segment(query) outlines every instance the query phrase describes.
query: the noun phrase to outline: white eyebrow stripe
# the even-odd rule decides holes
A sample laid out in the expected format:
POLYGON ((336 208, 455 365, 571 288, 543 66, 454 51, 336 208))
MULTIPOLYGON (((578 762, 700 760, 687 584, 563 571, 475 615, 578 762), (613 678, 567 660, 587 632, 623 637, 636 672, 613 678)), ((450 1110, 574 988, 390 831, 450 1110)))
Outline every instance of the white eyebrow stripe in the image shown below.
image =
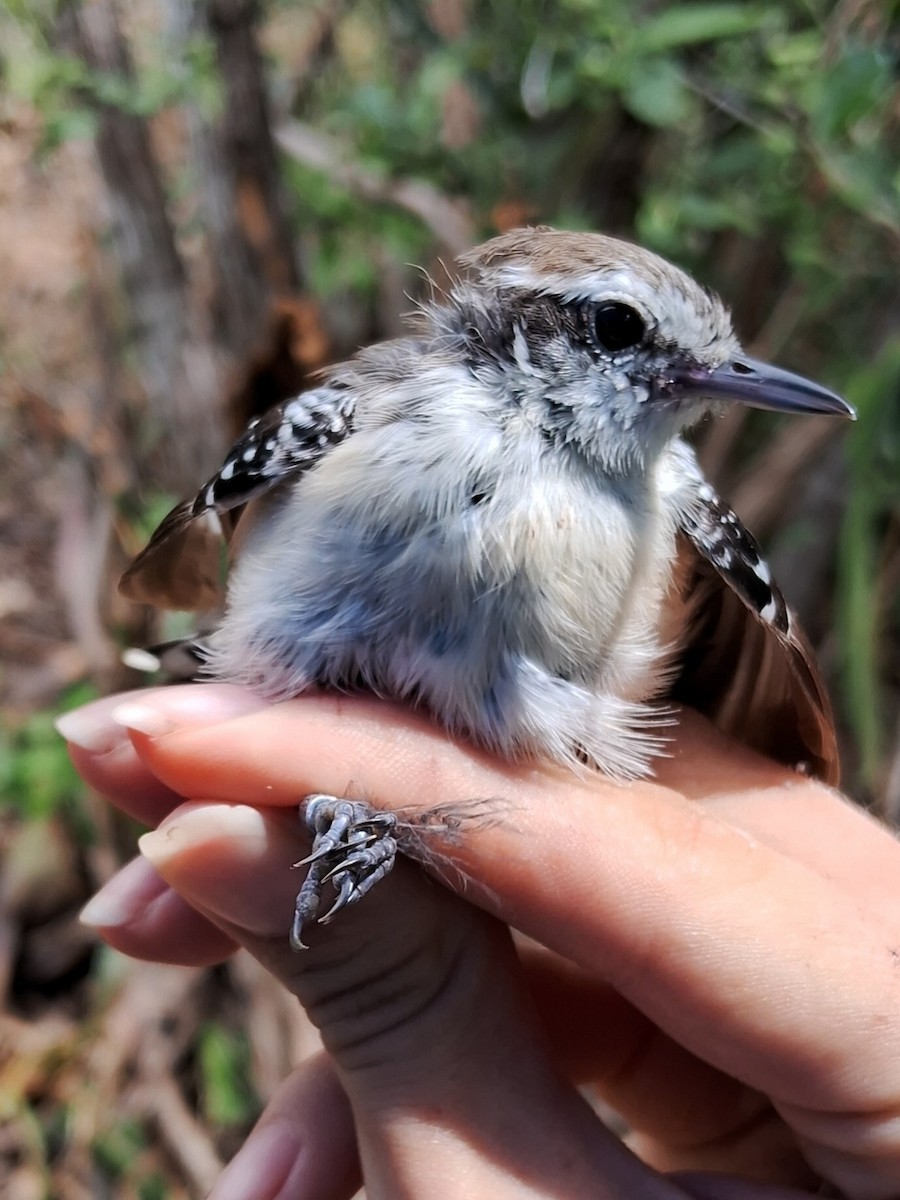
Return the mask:
POLYGON ((540 372, 533 365, 523 327, 519 322, 515 324, 512 347, 513 355, 517 365, 523 372, 532 376, 539 376, 540 372))

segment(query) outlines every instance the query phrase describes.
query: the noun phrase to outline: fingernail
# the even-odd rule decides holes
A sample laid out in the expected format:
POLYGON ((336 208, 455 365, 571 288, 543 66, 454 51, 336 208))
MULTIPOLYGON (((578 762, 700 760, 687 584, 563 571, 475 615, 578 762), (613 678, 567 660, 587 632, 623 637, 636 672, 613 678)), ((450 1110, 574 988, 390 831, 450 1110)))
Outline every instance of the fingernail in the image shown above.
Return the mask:
POLYGON ((90 704, 63 714, 55 719, 54 724, 57 731, 65 741, 91 753, 99 755, 107 753, 128 740, 124 729, 111 721, 108 706, 90 704))
POLYGON ((110 714, 111 720, 121 727, 153 737, 162 736, 178 727, 178 721, 173 719, 172 715, 146 704, 130 702, 117 706, 110 714))
POLYGON ((217 724, 267 708, 267 703, 251 692, 233 686, 197 685, 181 689, 162 689, 142 695, 138 701, 126 701, 113 709, 110 715, 116 725, 153 737, 160 737, 176 729, 200 727, 217 724))
POLYGON ((266 839, 265 822, 259 810, 247 805, 234 805, 197 803, 183 805, 156 829, 141 836, 138 841, 140 852, 154 867, 161 870, 172 860, 187 850, 216 838, 231 837, 239 839, 246 845, 252 839, 266 839))
POLYGON ((243 1147, 221 1175, 209 1195, 208 1200, 287 1200, 297 1194, 294 1188, 288 1188, 293 1169, 302 1156, 303 1146, 291 1127, 285 1121, 273 1120, 252 1133, 243 1147))
POLYGON ((95 895, 84 907, 79 915, 80 923, 93 928, 111 928, 124 926, 146 911, 149 904, 167 890, 168 886, 146 859, 137 858, 116 873, 95 895))
POLYGON ((267 703, 247 689, 225 684, 192 684, 139 691, 133 694, 97 700, 58 717, 55 723, 57 730, 66 741, 88 752, 101 755, 129 742, 126 730, 133 729, 156 737, 180 727, 213 725, 266 708, 267 703))
POLYGON ((138 838, 138 848, 142 856, 155 868, 161 869, 191 843, 190 829, 186 838, 184 828, 177 822, 168 827, 161 827, 138 838))

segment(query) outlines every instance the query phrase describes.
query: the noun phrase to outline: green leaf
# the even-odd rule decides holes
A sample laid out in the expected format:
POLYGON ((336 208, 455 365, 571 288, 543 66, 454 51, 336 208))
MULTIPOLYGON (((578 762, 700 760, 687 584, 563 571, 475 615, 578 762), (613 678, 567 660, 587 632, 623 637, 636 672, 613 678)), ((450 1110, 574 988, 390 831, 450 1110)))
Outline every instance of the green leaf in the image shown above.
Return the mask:
POLYGON ((249 1121, 256 1114, 257 1104, 249 1089, 248 1080, 249 1052, 246 1039, 227 1030, 218 1023, 208 1022, 200 1030, 199 1059, 203 1108, 207 1119, 220 1126, 237 1125, 249 1121))
POLYGON ((681 215, 684 222, 694 228, 703 230, 736 229, 749 236, 754 236, 758 231, 758 222, 749 206, 739 203, 744 197, 716 197, 694 193, 688 193, 683 196, 681 206, 681 215))
POLYGON ((800 68, 804 70, 815 69, 822 60, 823 52, 823 34, 817 28, 800 32, 780 35, 768 40, 766 47, 766 53, 771 63, 780 70, 800 68))
POLYGON ((661 127, 674 126, 686 121, 693 111, 694 101, 683 80, 678 66, 668 59, 647 60, 636 66, 623 93, 623 101, 634 116, 648 124, 661 127))
POLYGON ((879 156, 878 148, 841 150, 832 145, 826 147, 816 146, 817 164, 834 192, 850 207, 874 222, 891 230, 895 235, 900 233, 900 198, 888 177, 890 165, 889 158, 879 156))
POLYGON ((853 126, 870 114, 887 108, 893 89, 890 65, 886 54, 876 47, 857 46, 851 48, 826 72, 814 76, 807 102, 815 129, 822 139, 832 139, 848 133, 853 126))
POLYGON ((743 4, 697 4, 666 8, 656 16, 642 23, 635 34, 641 50, 644 54, 657 53, 688 45, 733 37, 760 29, 770 22, 770 10, 743 4))
POLYGON ((99 1132, 91 1146, 92 1156, 108 1178, 118 1179, 124 1176, 135 1159, 147 1146, 147 1134, 138 1121, 133 1118, 127 1118, 121 1122, 99 1132))
POLYGON ((138 1193, 140 1200, 165 1200, 173 1194, 169 1182, 161 1172, 153 1172, 139 1182, 138 1187, 138 1193))

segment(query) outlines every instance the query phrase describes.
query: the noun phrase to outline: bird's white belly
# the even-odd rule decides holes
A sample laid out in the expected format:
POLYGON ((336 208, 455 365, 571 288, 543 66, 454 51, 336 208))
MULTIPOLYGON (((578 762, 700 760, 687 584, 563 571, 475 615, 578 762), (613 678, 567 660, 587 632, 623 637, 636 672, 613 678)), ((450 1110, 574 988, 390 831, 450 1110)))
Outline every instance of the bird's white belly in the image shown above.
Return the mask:
POLYGON ((441 513, 415 513, 414 500, 396 485, 372 501, 371 459, 365 509, 354 502, 352 492, 317 494, 314 480, 306 496, 300 490, 260 530, 232 576, 227 617, 212 643, 212 671, 219 677, 245 682, 272 698, 294 695, 313 685, 364 690, 426 707, 447 727, 507 756, 547 757, 572 763, 586 753, 614 775, 641 774, 654 747, 646 732, 648 710, 641 704, 654 694, 660 654, 656 629, 664 582, 655 563, 639 556, 635 547, 658 547, 657 561, 668 562, 673 532, 656 529, 652 506, 642 510, 597 487, 574 487, 570 478, 542 478, 541 487, 523 488, 520 474, 493 481, 489 496, 475 501, 468 495, 444 502, 441 513), (634 604, 636 587, 643 591, 639 607, 634 604))

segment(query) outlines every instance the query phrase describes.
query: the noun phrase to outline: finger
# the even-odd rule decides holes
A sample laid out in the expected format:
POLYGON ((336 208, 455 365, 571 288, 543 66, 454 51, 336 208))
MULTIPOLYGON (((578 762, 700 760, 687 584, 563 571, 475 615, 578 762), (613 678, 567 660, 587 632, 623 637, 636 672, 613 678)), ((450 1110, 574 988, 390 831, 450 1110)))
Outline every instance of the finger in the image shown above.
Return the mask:
POLYGON ((80 914, 81 922, 96 930, 107 943, 123 953, 135 958, 178 965, 209 966, 223 961, 235 950, 236 943, 205 917, 194 909, 166 883, 144 858, 139 857, 120 869, 87 904, 80 914))
POLYGON ((607 983, 565 959, 534 943, 518 947, 528 984, 555 1057, 567 1076, 580 1085, 588 1085, 619 1113, 629 1125, 672 1150, 677 1150, 696 1167, 704 1166, 703 1149, 708 1144, 727 1145, 768 1103, 761 1095, 692 1054, 661 1032, 651 1020, 607 983))
POLYGON ((299 997, 320 1029, 357 1120, 367 1193, 374 1198, 428 1195, 439 1178, 445 1200, 483 1196, 498 1200, 518 1200, 523 1194, 602 1195, 612 1200, 638 1195, 671 1200, 673 1190, 602 1128, 578 1094, 554 1071, 524 995, 509 937, 501 926, 429 881, 413 865, 402 862, 362 906, 345 911, 327 931, 310 931, 310 954, 291 954, 282 931, 289 894, 284 863, 302 851, 298 826, 284 814, 237 805, 188 804, 140 844, 169 882, 261 959, 299 997))
MULTIPOLYGON (((892 922, 900 918, 900 890, 888 885, 895 871, 895 846, 882 827, 836 792, 807 780, 714 733, 695 713, 682 712, 670 755, 657 763, 657 782, 711 808, 718 816, 765 843, 804 862, 837 881, 845 880, 855 899, 864 901, 892 922)), ((141 690, 96 701, 60 718, 57 725, 68 741, 77 769, 99 792, 137 819, 153 827, 181 798, 157 779, 135 753, 120 716, 137 720, 145 732, 213 728, 232 718, 269 709, 256 695, 230 685, 204 684, 141 690)), ((374 719, 393 722, 393 733, 417 722, 407 714, 377 704, 374 719)), ((275 784, 270 802, 281 803, 275 784)), ((370 703, 354 701, 355 710, 370 703)))
POLYGON ((900 889, 893 885, 897 868, 897 845, 881 823, 834 790, 763 759, 711 730, 698 715, 686 711, 680 718, 678 735, 667 758, 660 760, 656 774, 658 783, 700 802, 717 817, 818 871, 832 880, 844 884, 856 903, 863 903, 892 924, 900 920, 900 889))
POLYGON ((286 1079, 267 1104, 265 1111, 239 1152, 217 1181, 208 1200, 348 1200, 359 1189, 361 1178, 352 1113, 349 1103, 327 1058, 321 1054, 303 1064, 286 1079))
POLYGON ((182 798, 160 781, 139 758, 131 742, 127 740, 102 752, 87 750, 71 742, 68 747, 69 755, 77 772, 86 783, 117 808, 143 825, 154 826, 169 812, 180 803, 182 798))
POLYGON ((522 944, 518 946, 529 986, 556 1060, 568 1076, 610 1106, 633 1131, 629 1143, 643 1160, 662 1172, 690 1168, 698 1171, 729 1170, 753 1179, 806 1184, 813 1176, 796 1146, 795 1139, 773 1109, 769 1098, 698 1058, 661 1031, 653 1022, 609 985, 535 943, 522 944))
MULTIPOLYGON (((247 715, 233 730, 236 739, 228 750, 221 745, 221 727, 211 721, 206 727, 196 707, 187 725, 169 700, 169 690, 158 690, 118 713, 129 725, 146 762, 155 769, 171 772, 188 794, 257 802, 264 793, 267 804, 293 804, 306 789, 342 794, 365 781, 370 799, 379 793, 396 808, 420 809, 430 796, 468 801, 477 796, 513 796, 526 784, 532 798, 537 790, 554 789, 564 794, 579 787, 597 797, 596 822, 601 824, 603 796, 607 790, 620 795, 621 787, 602 776, 577 779, 561 769, 500 762, 467 745, 448 743, 446 733, 406 710, 361 697, 306 696, 247 715), (245 790, 237 796, 231 784, 234 764, 251 767, 243 749, 256 736, 260 749, 254 760, 258 771, 241 770, 245 790), (146 738, 167 741, 166 754, 157 758, 146 738), (209 761, 213 745, 218 753, 216 763, 209 761)), ((718 734, 701 718, 687 710, 681 712, 670 756, 658 761, 655 781, 632 783, 629 792, 659 799, 670 791, 703 805, 722 820, 837 881, 891 922, 900 917, 900 897, 891 883, 896 871, 896 845, 884 829, 832 790, 795 773, 718 734)))
MULTIPOLYGON (((375 803, 380 794, 395 807, 421 808, 424 796, 465 802, 475 796, 507 796, 513 804, 521 794, 533 803, 539 790, 555 789, 560 795, 593 795, 595 832, 583 824, 585 836, 602 835, 604 794, 621 797, 623 788, 598 777, 578 781, 559 771, 499 763, 464 745, 448 744, 445 734, 404 711, 365 700, 328 697, 302 698, 230 724, 226 751, 219 727, 179 729, 177 716, 167 712, 167 698, 156 693, 133 727, 145 758, 193 793, 254 802, 264 795, 268 804, 292 804, 309 789, 344 794, 356 783, 375 803), (243 791, 237 796, 233 780, 238 762, 243 791), (150 742, 138 729, 143 719, 145 733, 157 732, 150 742), (165 754, 157 755, 154 743, 166 742, 165 754)), ((846 875, 855 900, 872 904, 874 912, 893 922, 898 915, 897 889, 890 885, 897 868, 897 846, 886 832, 831 791, 720 737, 696 716, 683 714, 671 759, 660 762, 658 782, 631 784, 628 793, 658 802, 672 791, 701 801, 718 817, 839 882, 846 875)))
POLYGON ((181 802, 182 797, 160 781, 137 756, 125 727, 112 716, 117 710, 159 697, 183 727, 222 722, 263 708, 265 703, 248 690, 226 685, 175 685, 162 689, 140 689, 103 698, 64 714, 55 721, 58 731, 67 742, 74 765, 85 781, 124 812, 146 825, 156 826, 163 817, 181 802))

